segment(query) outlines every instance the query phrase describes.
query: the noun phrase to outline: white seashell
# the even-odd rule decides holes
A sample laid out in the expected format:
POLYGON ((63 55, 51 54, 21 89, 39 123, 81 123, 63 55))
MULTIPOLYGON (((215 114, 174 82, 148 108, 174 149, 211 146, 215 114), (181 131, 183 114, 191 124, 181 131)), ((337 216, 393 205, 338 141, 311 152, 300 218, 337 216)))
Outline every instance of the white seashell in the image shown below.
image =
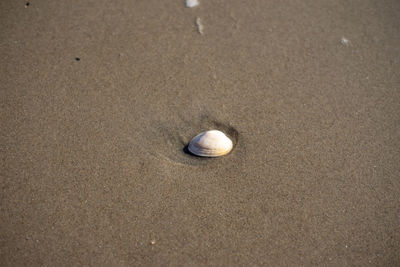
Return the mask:
POLYGON ((190 8, 198 6, 199 4, 198 0, 186 0, 186 6, 190 8))
POLYGON ((195 155, 205 157, 217 157, 222 156, 228 154, 232 150, 233 146, 232 142, 223 132, 216 130, 209 130, 211 131, 206 131, 199 134, 191 140, 188 146, 188 150, 195 155))
POLYGON ((350 43, 350 42, 347 38, 343 37, 342 37, 340 41, 342 45, 348 46, 350 43))

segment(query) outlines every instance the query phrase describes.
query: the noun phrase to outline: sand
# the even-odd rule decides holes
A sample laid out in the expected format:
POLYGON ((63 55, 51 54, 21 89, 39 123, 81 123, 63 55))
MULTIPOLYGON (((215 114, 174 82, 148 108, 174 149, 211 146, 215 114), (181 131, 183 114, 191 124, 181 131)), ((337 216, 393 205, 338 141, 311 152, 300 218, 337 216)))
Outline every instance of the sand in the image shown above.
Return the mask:
POLYGON ((128 0, 32 1, 26 6, 26 1, 0 1, 1 111, 1 188, 0 257, 2 266, 363 266, 400 266, 400 2, 395 0, 379 1, 276 1, 202 0, 196 8, 187 8, 184 1, 128 0), (192 137, 205 129, 221 129, 234 140, 235 148, 229 156, 213 159, 197 158, 185 153, 184 148, 192 137), (201 35, 196 21, 201 21, 201 35))

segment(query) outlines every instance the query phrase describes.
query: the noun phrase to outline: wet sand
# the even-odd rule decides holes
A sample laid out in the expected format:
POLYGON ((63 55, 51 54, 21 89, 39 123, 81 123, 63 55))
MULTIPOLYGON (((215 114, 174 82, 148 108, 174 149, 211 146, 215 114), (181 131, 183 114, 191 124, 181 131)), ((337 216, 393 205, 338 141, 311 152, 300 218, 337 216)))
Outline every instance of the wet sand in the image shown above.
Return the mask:
POLYGON ((400 264, 400 18, 400 3, 396 1, 275 1, 203 0, 196 8, 186 8, 184 1, 104 1, 32 1, 25 7, 26 1, 0 1, 1 109, 1 186, 0 257, 2 266, 156 266, 161 265, 180 266, 395 266, 400 264), (205 129, 222 129, 235 141, 234 151, 227 156, 215 159, 198 158, 185 153, 184 148, 192 137, 205 129))

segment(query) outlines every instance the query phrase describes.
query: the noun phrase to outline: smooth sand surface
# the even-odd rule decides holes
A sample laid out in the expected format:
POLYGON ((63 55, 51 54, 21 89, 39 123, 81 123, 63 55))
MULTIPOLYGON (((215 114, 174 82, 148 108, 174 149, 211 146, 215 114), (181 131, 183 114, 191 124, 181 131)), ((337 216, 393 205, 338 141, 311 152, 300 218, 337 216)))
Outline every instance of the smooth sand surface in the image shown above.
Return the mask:
POLYGON ((187 8, 183 0, 162 1, 158 0, 91 0, 69 1, 33 0, 25 7, 26 1, 0 1, 1 109, 1 193, 0 266, 283 266, 400 266, 400 2, 396 0, 314 1, 277 1, 203 0, 196 8, 187 8), (222 129, 234 140, 235 148, 228 156, 215 159, 198 158, 185 153, 184 148, 193 136, 207 129, 222 129), (196 24, 197 18, 201 19, 203 34, 199 34, 196 24))

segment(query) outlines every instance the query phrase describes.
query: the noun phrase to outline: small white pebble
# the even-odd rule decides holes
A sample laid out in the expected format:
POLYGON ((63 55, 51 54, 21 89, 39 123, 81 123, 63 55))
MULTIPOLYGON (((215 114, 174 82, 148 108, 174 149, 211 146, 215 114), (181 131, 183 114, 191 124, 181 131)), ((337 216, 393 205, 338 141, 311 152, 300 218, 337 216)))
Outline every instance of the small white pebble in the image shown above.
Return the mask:
POLYGON ((151 245, 155 245, 156 243, 156 241, 155 240, 151 240, 150 244, 151 242, 151 245))
POLYGON ((343 37, 342 37, 340 41, 342 45, 348 46, 350 43, 350 42, 347 38, 343 37))
POLYGON ((190 8, 194 7, 199 5, 199 4, 198 0, 186 0, 186 6, 190 8))
POLYGON ((204 28, 201 22, 201 19, 200 18, 196 18, 196 25, 199 33, 202 34, 203 34, 203 30, 204 28))

